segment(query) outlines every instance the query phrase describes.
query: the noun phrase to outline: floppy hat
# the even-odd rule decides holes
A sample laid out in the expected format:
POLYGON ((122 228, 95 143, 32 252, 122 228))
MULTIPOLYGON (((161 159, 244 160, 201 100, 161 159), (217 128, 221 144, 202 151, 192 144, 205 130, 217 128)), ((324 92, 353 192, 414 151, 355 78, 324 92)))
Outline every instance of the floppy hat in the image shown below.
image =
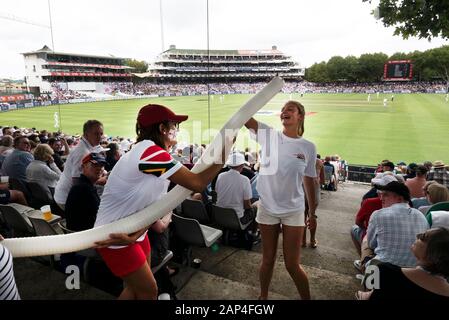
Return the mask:
POLYGON ((443 161, 439 160, 433 162, 433 167, 437 168, 444 167, 445 167, 445 165, 443 161))
POLYGON ((155 104, 150 104, 141 108, 138 114, 137 121, 140 127, 147 127, 153 124, 160 123, 164 121, 171 121, 179 123, 186 120, 189 117, 186 115, 177 115, 172 111, 168 108, 164 106, 155 104))
POLYGON ((388 191, 396 194, 403 197, 405 200, 409 201, 410 199, 410 192, 407 186, 404 184, 397 181, 393 181, 384 186, 377 185, 379 186, 375 187, 379 190, 384 191, 388 191))
POLYGON ((380 173, 376 175, 376 177, 371 180, 371 183, 375 186, 384 186, 391 182, 395 181, 397 182, 398 181, 396 177, 390 172, 383 172, 385 173, 380 173))

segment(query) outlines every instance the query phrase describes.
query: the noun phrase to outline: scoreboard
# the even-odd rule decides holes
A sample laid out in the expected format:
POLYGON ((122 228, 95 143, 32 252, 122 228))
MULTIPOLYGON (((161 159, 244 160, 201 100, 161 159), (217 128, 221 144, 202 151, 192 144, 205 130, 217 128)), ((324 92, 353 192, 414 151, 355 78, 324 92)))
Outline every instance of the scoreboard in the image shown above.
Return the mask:
POLYGON ((384 72, 383 81, 408 81, 412 80, 413 76, 413 66, 411 60, 399 60, 397 61, 388 61, 384 66, 384 72))

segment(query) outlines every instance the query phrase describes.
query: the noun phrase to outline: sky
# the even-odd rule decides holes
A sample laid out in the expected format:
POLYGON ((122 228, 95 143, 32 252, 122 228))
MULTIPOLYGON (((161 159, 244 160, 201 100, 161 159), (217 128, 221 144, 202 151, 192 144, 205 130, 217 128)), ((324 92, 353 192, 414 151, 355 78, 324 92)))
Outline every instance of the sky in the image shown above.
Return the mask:
MULTIPOLYGON (((54 46, 55 51, 73 53, 103 55, 137 59, 152 62, 162 50, 174 44, 177 48, 192 49, 208 49, 208 20, 209 24, 209 49, 228 49, 257 50, 270 49, 273 45, 306 68, 317 62, 326 61, 334 55, 346 56, 350 55, 359 56, 364 53, 383 52, 389 55, 398 52, 422 51, 449 43, 437 37, 431 41, 415 38, 404 40, 399 36, 393 36, 393 28, 386 28, 370 14, 375 5, 356 0, 209 0, 209 17, 207 13, 207 0, 50 0, 54 46), (162 15, 159 7, 162 2, 162 15), (161 33, 161 15, 163 29, 161 33)), ((52 48, 51 29, 1 18, 14 16, 20 19, 44 25, 50 25, 48 0, 0 0, 0 77, 19 79, 24 77, 24 65, 22 53, 36 50, 46 45, 52 48)))

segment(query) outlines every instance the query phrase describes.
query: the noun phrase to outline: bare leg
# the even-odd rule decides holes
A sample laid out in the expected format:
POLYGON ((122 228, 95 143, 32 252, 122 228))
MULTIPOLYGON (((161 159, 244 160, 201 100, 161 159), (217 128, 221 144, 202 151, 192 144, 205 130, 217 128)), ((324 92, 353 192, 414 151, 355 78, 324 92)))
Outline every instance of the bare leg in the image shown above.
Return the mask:
POLYGON ((134 296, 134 292, 127 287, 125 287, 118 298, 118 300, 135 300, 137 299, 135 295, 134 296))
POLYGON ((277 246, 279 234, 279 224, 275 225, 271 225, 259 224, 259 228, 261 232, 262 242, 262 248, 263 254, 262 261, 259 274, 261 291, 260 294, 260 299, 265 300, 268 298, 269 285, 272 277, 276 254, 277 250, 277 246))
POLYGON ((286 268, 293 280, 301 297, 302 300, 310 300, 310 292, 308 279, 306 274, 300 265, 300 261, 301 241, 304 231, 305 227, 287 226, 283 224, 283 249, 285 264, 286 268))
POLYGON ((125 284, 125 288, 119 298, 127 299, 146 300, 156 300, 158 291, 157 285, 154 277, 151 271, 150 265, 148 263, 144 263, 139 269, 123 278, 125 284))
POLYGON ((351 233, 351 238, 356 249, 359 255, 360 257, 361 255, 361 245, 357 239, 355 239, 351 228, 350 235, 351 233))

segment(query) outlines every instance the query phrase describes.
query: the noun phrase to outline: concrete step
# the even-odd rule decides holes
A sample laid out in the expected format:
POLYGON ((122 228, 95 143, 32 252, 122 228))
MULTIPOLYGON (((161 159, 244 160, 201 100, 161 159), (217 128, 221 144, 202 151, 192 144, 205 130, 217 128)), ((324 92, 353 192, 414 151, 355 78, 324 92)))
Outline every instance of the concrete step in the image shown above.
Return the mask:
MULTIPOLYGON (((213 259, 209 259, 210 255, 209 249, 194 249, 194 256, 203 260, 201 270, 222 278, 231 280, 235 282, 244 284, 259 289, 259 267, 262 257, 259 252, 241 250, 227 247, 223 247, 215 254, 213 259)), ((354 278, 355 273, 352 269, 352 260, 350 265, 346 264, 337 267, 340 264, 336 262, 334 268, 340 268, 345 271, 350 270, 353 274, 350 275, 328 270, 324 268, 310 266, 305 262, 304 268, 307 274, 308 274, 312 297, 315 299, 353 299, 355 291, 360 290, 360 282, 354 278)), ((270 290, 274 293, 293 299, 299 298, 296 288, 288 273, 285 269, 282 255, 278 254, 270 290)), ((323 259, 323 261, 328 261, 329 257, 323 259)))
MULTIPOLYGON (((257 300, 259 293, 259 288, 254 286, 249 285, 240 281, 236 281, 197 269, 189 268, 183 268, 183 271, 178 274, 173 281, 178 288, 181 289, 177 294, 177 298, 181 300, 257 300)), ((269 296, 273 299, 280 300, 286 300, 290 298, 280 294, 273 292, 269 296)))
POLYGON ((65 283, 68 275, 62 273, 50 268, 49 266, 44 265, 29 258, 17 258, 13 260, 14 264, 14 273, 20 296, 24 300, 115 300, 115 297, 105 292, 95 288, 83 282, 80 282, 80 289, 68 290, 65 283))

